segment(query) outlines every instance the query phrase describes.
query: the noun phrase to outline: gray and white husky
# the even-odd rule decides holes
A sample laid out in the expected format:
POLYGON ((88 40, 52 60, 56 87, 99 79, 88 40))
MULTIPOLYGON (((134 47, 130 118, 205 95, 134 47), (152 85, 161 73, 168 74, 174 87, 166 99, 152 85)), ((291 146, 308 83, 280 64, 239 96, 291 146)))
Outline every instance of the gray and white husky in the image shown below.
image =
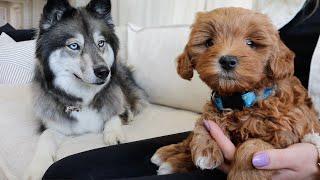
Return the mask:
POLYGON ((35 154, 31 163, 25 174, 24 179, 41 179, 48 167, 53 163, 58 146, 66 136, 75 136, 87 133, 98 133, 103 132, 106 145, 112 145, 126 141, 121 125, 124 119, 130 120, 133 116, 140 112, 147 103, 145 92, 136 85, 128 68, 117 61, 117 54, 119 47, 119 41, 115 34, 111 16, 111 5, 110 0, 92 0, 86 7, 78 8, 71 7, 67 0, 48 0, 44 8, 40 23, 39 35, 37 41, 36 56, 38 61, 35 70, 35 75, 33 88, 35 116, 41 121, 42 131, 35 154))

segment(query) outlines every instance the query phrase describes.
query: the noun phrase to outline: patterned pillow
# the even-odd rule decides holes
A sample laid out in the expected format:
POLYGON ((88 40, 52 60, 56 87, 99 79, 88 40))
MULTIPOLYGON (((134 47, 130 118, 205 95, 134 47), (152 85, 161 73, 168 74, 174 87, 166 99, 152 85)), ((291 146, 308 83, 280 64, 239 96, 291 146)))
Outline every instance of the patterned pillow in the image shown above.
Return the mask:
POLYGON ((26 84, 31 82, 33 75, 33 71, 35 63, 35 40, 30 40, 32 41, 15 42, 0 44, 0 84, 26 84))
POLYGON ((0 45, 9 43, 13 43, 16 41, 14 40, 10 37, 10 36, 3 32, 2 32, 0 36, 0 45))

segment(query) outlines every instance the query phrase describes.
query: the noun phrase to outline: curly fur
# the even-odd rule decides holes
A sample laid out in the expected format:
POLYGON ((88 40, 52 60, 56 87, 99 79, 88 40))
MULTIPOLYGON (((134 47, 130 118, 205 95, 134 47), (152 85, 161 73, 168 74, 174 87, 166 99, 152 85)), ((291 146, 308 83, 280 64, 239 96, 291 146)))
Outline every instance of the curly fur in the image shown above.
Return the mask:
POLYGON ((190 80, 195 69, 199 74, 201 79, 214 91, 222 95, 229 95, 240 92, 253 91, 259 94, 267 87, 275 86, 275 93, 270 97, 264 100, 260 100, 251 108, 245 108, 240 111, 219 112, 209 101, 205 106, 203 114, 196 124, 195 129, 188 139, 179 144, 164 147, 158 150, 155 155, 164 163, 178 154, 184 153, 192 155, 187 159, 178 159, 169 162, 172 169, 171 173, 186 171, 180 167, 182 163, 189 166, 190 162, 202 169, 212 169, 219 166, 224 160, 221 150, 203 126, 203 120, 211 120, 218 124, 237 147, 231 171, 227 179, 271 179, 273 171, 260 170, 254 169, 251 162, 253 154, 259 151, 274 148, 284 148, 301 141, 305 135, 311 132, 320 132, 320 126, 315 109, 306 91, 294 74, 294 53, 287 48, 281 40, 277 31, 267 16, 253 11, 240 8, 220 8, 207 13, 199 13, 193 25, 189 40, 182 55, 177 58, 178 63, 177 72, 182 78, 190 80), (238 66, 231 72, 224 72, 219 64, 219 58, 224 55, 232 55, 238 58, 238 66), (251 47, 246 44, 247 39, 252 40, 256 46, 251 47), (213 45, 208 47, 205 43, 212 38, 213 45))

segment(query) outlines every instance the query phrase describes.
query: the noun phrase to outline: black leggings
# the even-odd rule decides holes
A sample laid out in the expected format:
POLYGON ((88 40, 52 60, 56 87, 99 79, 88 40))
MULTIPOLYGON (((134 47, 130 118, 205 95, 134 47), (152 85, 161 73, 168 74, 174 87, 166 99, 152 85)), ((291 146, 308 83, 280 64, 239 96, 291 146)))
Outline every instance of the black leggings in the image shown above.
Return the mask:
POLYGON ((186 180, 195 179, 207 180, 218 179, 216 180, 226 179, 226 175, 217 170, 211 171, 206 171, 196 170, 190 173, 166 175, 162 176, 157 176, 156 174, 158 166, 153 165, 150 161, 150 159, 157 149, 166 145, 180 142, 187 137, 189 133, 183 133, 179 134, 173 135, 163 137, 145 140, 141 141, 102 148, 70 156, 59 161, 50 167, 45 174, 43 179, 47 180, 56 179, 94 180, 119 179, 155 179, 159 180, 166 179, 182 179, 186 180))

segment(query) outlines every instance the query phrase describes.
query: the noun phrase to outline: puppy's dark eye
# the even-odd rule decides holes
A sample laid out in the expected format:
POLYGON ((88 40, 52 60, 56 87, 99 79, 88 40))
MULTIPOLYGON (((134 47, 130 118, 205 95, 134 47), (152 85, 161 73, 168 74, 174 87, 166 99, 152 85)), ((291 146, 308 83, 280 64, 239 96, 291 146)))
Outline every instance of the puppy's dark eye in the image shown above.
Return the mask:
POLYGON ((73 43, 66 46, 72 50, 80 50, 80 45, 77 43, 73 43))
POLYGON ((246 45, 247 45, 251 48, 256 48, 256 44, 251 40, 250 39, 246 39, 246 45))
POLYGON ((105 46, 105 40, 100 40, 98 43, 98 47, 101 48, 105 46))
POLYGON ((211 38, 207 40, 206 39, 205 46, 208 48, 214 45, 213 39, 211 38))

